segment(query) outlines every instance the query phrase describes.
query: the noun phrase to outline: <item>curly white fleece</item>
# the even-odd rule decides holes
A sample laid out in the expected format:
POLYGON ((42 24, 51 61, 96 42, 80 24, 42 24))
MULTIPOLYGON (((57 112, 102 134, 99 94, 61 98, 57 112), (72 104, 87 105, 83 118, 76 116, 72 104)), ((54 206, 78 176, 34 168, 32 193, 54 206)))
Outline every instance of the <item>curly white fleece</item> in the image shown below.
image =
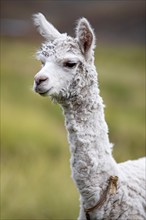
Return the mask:
POLYGON ((103 206, 89 213, 91 220, 99 220, 103 219, 108 220, 142 220, 146 218, 145 178, 145 158, 133 161, 129 161, 117 164, 112 155, 112 145, 109 141, 108 132, 108 128, 104 116, 104 105, 99 93, 96 69, 94 65, 94 56, 95 38, 94 33, 88 21, 85 18, 79 19, 76 31, 76 38, 69 37, 65 34, 60 34, 40 13, 34 16, 34 20, 40 32, 48 41, 42 46, 37 55, 45 64, 35 77, 34 88, 36 92, 50 96, 62 106, 64 112, 66 128, 67 128, 71 154, 71 162, 72 176, 79 191, 80 195, 80 211, 79 220, 86 220, 84 208, 88 208, 92 207, 99 201, 100 197, 106 188, 110 176, 118 176, 119 179, 116 194, 108 196, 103 206), (67 62, 75 63, 76 67, 72 68, 64 67, 67 62))
MULTIPOLYGON (((63 105, 70 146, 71 152, 71 160, 72 176, 81 195, 81 207, 79 220, 83 220, 86 219, 84 209, 92 207, 98 202, 105 189, 106 189, 109 177, 115 175, 119 177, 117 194, 108 197, 102 208, 96 210, 90 213, 91 220, 104 219, 115 220, 119 219, 124 220, 140 220, 145 219, 146 214, 145 187, 145 158, 134 161, 128 161, 124 163, 117 164, 112 156, 111 147, 108 136, 108 129, 105 121, 103 108, 104 108, 101 97, 100 97, 95 78, 96 74, 95 69, 90 67, 87 71, 86 67, 84 72, 82 72, 82 79, 80 79, 80 85, 84 84, 84 86, 77 86, 79 91, 78 96, 67 101, 63 105), (85 75, 89 70, 90 74, 85 75)), ((71 86, 70 90, 78 91, 75 87, 76 83, 73 87, 71 86)))

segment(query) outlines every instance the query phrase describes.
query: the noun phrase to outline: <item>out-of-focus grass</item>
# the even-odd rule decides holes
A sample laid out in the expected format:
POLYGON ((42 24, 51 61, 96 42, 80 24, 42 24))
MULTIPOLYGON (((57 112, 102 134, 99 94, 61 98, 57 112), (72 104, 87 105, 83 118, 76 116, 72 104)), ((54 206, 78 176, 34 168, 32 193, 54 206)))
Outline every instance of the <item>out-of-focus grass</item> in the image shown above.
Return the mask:
MULTIPOLYGON (((1 54, 1 139, 1 202, 2 200, 1 215, 1 219, 76 219, 79 209, 78 193, 70 177, 71 173, 69 163, 70 156, 62 112, 58 105, 52 104, 48 98, 44 99, 33 93, 31 89, 33 81, 33 77, 40 67, 38 62, 34 60, 33 55, 38 45, 30 43, 8 40, 2 41, 1 54)), ((96 54, 96 63, 99 75, 101 93, 107 106, 105 110, 110 132, 111 141, 115 143, 114 154, 115 158, 119 161, 136 158, 144 155, 144 62, 144 48, 140 47, 130 47, 97 47, 96 54)))
POLYGON ((135 159, 138 157, 145 155, 145 51, 144 47, 136 46, 134 47, 126 45, 125 47, 121 46, 117 47, 105 48, 99 48, 99 53, 97 47, 97 53, 96 60, 97 66, 99 73, 99 81, 101 92, 107 107, 105 110, 107 122, 108 122, 110 133, 110 137, 111 141, 116 144, 113 153, 118 162, 130 159, 135 159))

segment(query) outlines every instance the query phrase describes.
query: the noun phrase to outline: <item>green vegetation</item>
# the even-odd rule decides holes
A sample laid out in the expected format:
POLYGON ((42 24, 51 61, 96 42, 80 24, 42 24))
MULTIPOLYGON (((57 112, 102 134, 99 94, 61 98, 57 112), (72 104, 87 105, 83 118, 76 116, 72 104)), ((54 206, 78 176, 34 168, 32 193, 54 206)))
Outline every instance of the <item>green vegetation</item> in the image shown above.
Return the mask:
MULTIPOLYGON (((38 45, 34 43, 23 42, 11 40, 2 41, 1 54, 1 138, 1 200, 2 204, 1 211, 1 219, 52 219, 76 219, 79 211, 79 195, 70 176, 71 174, 69 163, 70 154, 67 141, 62 112, 59 106, 51 103, 49 99, 40 97, 32 92, 33 77, 40 67, 38 61, 35 61, 33 55, 38 45)), ((99 75, 101 94, 106 104, 107 108, 105 109, 106 117, 109 127, 111 141, 115 143, 114 156, 118 162, 130 159, 135 159, 144 155, 144 143, 145 139, 144 122, 144 70, 145 55, 143 47, 104 47, 98 46, 96 52, 96 64, 99 75)))

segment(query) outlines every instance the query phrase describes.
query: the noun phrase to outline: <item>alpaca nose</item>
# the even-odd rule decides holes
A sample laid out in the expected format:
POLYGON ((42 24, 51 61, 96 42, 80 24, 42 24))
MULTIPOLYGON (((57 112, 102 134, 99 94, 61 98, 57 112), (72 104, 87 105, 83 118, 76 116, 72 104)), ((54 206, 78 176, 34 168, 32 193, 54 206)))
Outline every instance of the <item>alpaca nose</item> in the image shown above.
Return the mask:
POLYGON ((48 80, 48 77, 46 76, 41 76, 37 77, 37 76, 34 78, 36 85, 39 85, 44 82, 48 80))

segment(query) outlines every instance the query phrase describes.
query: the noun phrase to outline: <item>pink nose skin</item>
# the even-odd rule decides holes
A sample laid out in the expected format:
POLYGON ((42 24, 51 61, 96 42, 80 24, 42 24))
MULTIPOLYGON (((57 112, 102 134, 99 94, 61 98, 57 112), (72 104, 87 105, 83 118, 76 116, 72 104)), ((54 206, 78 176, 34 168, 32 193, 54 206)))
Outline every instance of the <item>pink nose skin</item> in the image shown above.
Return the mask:
POLYGON ((48 77, 46 76, 38 76, 40 77, 36 77, 34 78, 36 85, 39 85, 44 82, 48 80, 48 77))

